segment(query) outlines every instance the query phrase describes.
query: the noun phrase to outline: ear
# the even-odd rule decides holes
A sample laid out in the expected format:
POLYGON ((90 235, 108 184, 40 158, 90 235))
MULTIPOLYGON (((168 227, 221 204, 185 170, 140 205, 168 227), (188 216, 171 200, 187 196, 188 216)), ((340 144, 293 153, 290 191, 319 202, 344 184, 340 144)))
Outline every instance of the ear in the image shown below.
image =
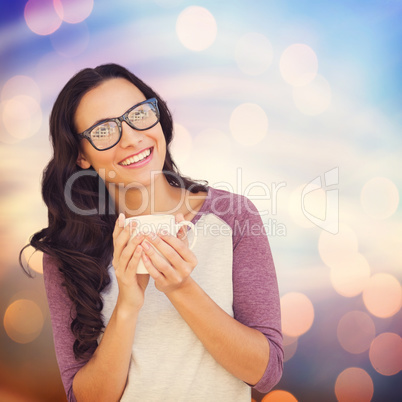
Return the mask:
POLYGON ((87 169, 91 167, 91 164, 81 152, 80 152, 76 162, 77 165, 83 169, 87 169))

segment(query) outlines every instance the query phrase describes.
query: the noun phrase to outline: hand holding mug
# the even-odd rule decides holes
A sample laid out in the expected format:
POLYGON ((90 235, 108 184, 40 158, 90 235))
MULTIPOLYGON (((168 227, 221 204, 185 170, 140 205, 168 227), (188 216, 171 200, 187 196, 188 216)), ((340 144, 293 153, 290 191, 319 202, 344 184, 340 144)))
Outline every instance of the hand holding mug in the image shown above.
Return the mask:
MULTIPOLYGON (((186 232, 186 227, 189 226, 193 229, 194 237, 190 246, 190 251, 194 246, 196 241, 196 237, 193 223, 185 220, 182 216, 180 222, 176 222, 174 215, 157 214, 153 215, 144 215, 128 218, 125 221, 125 227, 129 227, 132 239, 140 234, 144 234, 156 252, 163 258, 167 259, 162 250, 159 249, 154 243, 152 238, 153 234, 161 234, 170 235, 177 238, 178 234, 180 239, 184 240, 184 244, 187 244, 187 239, 184 239, 186 232)), ((144 264, 143 260, 140 260, 137 266, 137 274, 149 274, 149 273, 144 264)), ((141 245, 145 248, 143 244, 141 245)))
POLYGON ((119 297, 118 302, 131 311, 137 311, 142 307, 144 300, 144 293, 149 280, 149 276, 140 275, 136 275, 137 265, 142 262, 141 257, 143 250, 141 243, 145 238, 143 234, 131 238, 129 228, 124 225, 125 218, 123 214, 119 215, 113 233, 113 242, 114 248, 112 264, 114 268, 119 287, 119 297))
POLYGON ((194 238, 190 247, 194 246, 196 235, 193 224, 184 220, 183 214, 178 214, 177 219, 178 223, 174 225, 173 233, 162 229, 158 233, 150 232, 141 244, 143 251, 142 259, 145 267, 155 282, 156 288, 166 294, 183 287, 187 284, 191 282, 191 273, 197 264, 197 258, 188 246, 187 242, 187 238, 183 239, 176 236, 177 228, 186 225, 193 227, 194 238))

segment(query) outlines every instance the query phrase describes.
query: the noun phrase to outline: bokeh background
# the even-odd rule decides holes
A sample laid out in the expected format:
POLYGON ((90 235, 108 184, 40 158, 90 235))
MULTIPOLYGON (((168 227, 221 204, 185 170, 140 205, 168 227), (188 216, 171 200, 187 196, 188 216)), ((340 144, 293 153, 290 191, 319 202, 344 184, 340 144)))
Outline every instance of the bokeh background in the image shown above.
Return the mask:
POLYGON ((18 252, 32 233, 46 226, 46 210, 40 195, 40 175, 51 154, 48 138, 48 116, 55 98, 66 81, 81 68, 111 62, 123 64, 156 89, 167 100, 176 122, 173 153, 182 172, 196 179, 207 179, 211 185, 247 195, 258 206, 266 225, 276 265, 281 298, 285 353, 284 376, 268 396, 253 392, 255 401, 402 401, 401 283, 402 271, 402 210, 400 206, 402 141, 402 2, 398 0, 306 0, 221 0, 9 0, 0 2, 0 167, 1 171, 0 204, 0 401, 65 401, 53 348, 51 329, 41 271, 41 256, 33 253, 29 264, 37 271, 34 280, 24 276, 17 262, 18 252))

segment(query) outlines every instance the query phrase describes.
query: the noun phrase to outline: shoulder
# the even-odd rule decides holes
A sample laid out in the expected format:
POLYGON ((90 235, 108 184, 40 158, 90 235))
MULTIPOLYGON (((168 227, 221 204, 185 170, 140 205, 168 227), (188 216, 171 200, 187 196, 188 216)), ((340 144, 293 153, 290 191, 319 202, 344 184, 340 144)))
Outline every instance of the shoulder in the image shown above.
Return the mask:
POLYGON ((232 219, 243 219, 250 215, 259 215, 258 210, 250 199, 243 195, 234 193, 226 190, 218 189, 210 187, 209 190, 208 196, 210 200, 209 205, 211 212, 222 217, 232 217, 232 219))
POLYGON ((43 256, 43 273, 45 284, 50 282, 59 281, 61 278, 61 274, 59 270, 59 264, 54 257, 53 257, 48 254, 44 253, 43 256))
POLYGON ((59 262, 53 257, 49 255, 44 253, 43 258, 43 276, 46 294, 48 299, 49 307, 56 305, 58 306, 63 305, 70 305, 71 303, 66 290, 65 286, 63 286, 64 281, 64 277, 59 269, 59 262))

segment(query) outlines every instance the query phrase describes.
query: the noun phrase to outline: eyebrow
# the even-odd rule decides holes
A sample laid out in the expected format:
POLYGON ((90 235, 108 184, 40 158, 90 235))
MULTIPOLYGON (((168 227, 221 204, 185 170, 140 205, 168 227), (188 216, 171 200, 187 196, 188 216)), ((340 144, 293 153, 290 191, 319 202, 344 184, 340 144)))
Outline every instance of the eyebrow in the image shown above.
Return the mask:
POLYGON ((89 127, 88 129, 97 125, 103 122, 105 122, 111 120, 117 119, 121 117, 131 109, 135 107, 140 105, 148 100, 149 99, 146 99, 144 100, 134 104, 130 107, 121 115, 117 117, 113 117, 103 118, 98 120, 89 127))
POLYGON ((93 123, 90 127, 96 126, 97 125, 103 122, 106 122, 107 121, 116 119, 116 117, 112 117, 108 118, 104 118, 100 119, 93 123))

